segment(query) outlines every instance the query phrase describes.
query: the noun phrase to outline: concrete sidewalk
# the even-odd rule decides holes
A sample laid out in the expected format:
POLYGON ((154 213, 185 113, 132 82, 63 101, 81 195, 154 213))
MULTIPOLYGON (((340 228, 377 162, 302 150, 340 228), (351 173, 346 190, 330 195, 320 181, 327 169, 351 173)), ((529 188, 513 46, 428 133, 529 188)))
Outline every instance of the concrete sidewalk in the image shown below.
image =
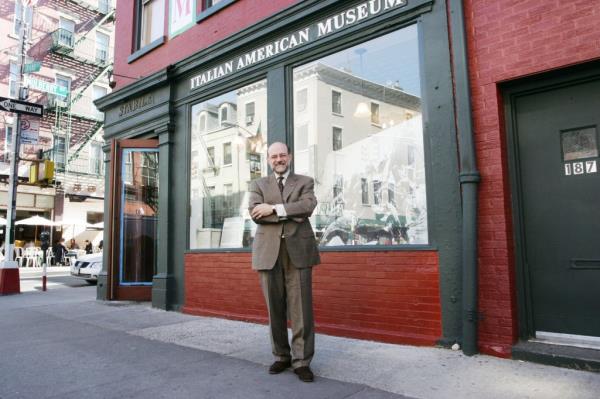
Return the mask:
POLYGON ((482 356, 465 357, 461 353, 443 349, 393 345, 318 335, 316 355, 312 367, 317 377, 313 384, 301 383, 292 372, 270 376, 266 366, 272 362, 266 326, 154 310, 147 304, 124 302, 100 302, 95 300, 95 287, 80 287, 0 297, 0 398, 94 397, 241 398, 414 398, 599 398, 600 374, 482 356))

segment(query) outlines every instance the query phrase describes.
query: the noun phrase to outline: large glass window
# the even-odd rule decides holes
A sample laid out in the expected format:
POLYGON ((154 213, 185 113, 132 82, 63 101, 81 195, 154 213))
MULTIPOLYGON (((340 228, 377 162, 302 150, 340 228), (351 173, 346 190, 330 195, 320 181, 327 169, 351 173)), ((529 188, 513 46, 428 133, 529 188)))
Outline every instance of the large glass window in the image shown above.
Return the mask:
POLYGON ((421 98, 418 36, 417 27, 413 25, 301 66, 294 69, 294 126, 294 158, 295 172, 315 177, 315 190, 319 204, 312 217, 312 223, 321 246, 427 244, 428 237, 421 98), (306 86, 315 92, 305 100, 299 94, 306 86))
POLYGON ((257 82, 192 106, 191 134, 190 229, 190 248, 247 248, 251 245, 256 227, 252 221, 247 210, 248 204, 248 182, 259 177, 266 176, 268 172, 266 160, 267 144, 267 94, 266 79, 257 82), (253 112, 252 124, 248 126, 246 122, 249 111, 253 112), (254 104, 251 109, 245 106, 250 103, 254 104))

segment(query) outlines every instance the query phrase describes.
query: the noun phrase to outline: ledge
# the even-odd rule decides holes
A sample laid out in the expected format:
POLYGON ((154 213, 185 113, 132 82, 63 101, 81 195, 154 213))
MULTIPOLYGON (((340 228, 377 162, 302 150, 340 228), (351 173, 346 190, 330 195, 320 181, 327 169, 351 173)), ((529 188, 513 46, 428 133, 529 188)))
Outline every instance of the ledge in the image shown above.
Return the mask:
POLYGON ((237 0, 223 0, 217 4, 199 13, 196 17, 196 24, 216 13, 235 2, 237 0))
POLYGON ((145 46, 136 51, 130 55, 127 59, 127 63, 131 63, 151 51, 165 43, 166 39, 164 35, 145 46))
POLYGON ((582 370, 600 372, 600 350, 568 346, 547 344, 545 343, 521 341, 512 347, 512 355, 513 359, 522 360, 549 365, 582 370))

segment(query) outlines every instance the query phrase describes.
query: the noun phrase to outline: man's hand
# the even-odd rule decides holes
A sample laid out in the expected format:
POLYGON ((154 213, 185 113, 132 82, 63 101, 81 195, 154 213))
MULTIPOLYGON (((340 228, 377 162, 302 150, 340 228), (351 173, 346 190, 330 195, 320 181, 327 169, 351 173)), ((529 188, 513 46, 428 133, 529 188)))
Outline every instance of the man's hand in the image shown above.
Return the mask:
POLYGON ((268 216, 272 214, 273 214, 274 210, 272 205, 264 203, 257 205, 253 208, 253 209, 251 213, 252 218, 257 219, 268 216))

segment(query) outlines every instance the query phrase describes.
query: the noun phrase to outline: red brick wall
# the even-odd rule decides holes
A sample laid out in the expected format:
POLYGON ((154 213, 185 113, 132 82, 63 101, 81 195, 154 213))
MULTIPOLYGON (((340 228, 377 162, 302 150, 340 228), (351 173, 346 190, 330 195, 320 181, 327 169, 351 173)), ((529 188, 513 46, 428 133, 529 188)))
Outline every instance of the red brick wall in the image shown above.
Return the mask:
POLYGON ((479 168, 482 175, 480 188, 479 223, 479 296, 480 310, 484 312, 486 318, 480 323, 479 342, 481 352, 509 357, 511 344, 517 339, 517 322, 510 196, 507 165, 507 156, 501 94, 498 89, 497 83, 599 58, 600 52, 600 0, 563 1, 559 0, 508 0, 502 1, 464 0, 466 16, 474 127, 479 168))
POLYGON ((137 78, 147 76, 169 65, 181 60, 222 40, 302 0, 239 0, 217 13, 207 18, 171 40, 168 39, 168 0, 165 4, 165 35, 167 39, 166 43, 131 63, 127 64, 127 58, 132 52, 134 36, 134 11, 135 1, 117 1, 115 35, 115 58, 114 65, 115 79, 117 83, 115 90, 134 82, 137 78))
MULTIPOLYGON (((323 263, 314 269, 313 288, 315 315, 317 331, 329 334, 397 343, 432 345, 441 337, 441 313, 439 291, 438 257, 436 251, 394 252, 329 252, 321 254, 323 263)), ((185 313, 213 316, 267 323, 267 314, 256 271, 251 271, 251 257, 250 253, 232 254, 195 254, 185 255, 185 313)))

